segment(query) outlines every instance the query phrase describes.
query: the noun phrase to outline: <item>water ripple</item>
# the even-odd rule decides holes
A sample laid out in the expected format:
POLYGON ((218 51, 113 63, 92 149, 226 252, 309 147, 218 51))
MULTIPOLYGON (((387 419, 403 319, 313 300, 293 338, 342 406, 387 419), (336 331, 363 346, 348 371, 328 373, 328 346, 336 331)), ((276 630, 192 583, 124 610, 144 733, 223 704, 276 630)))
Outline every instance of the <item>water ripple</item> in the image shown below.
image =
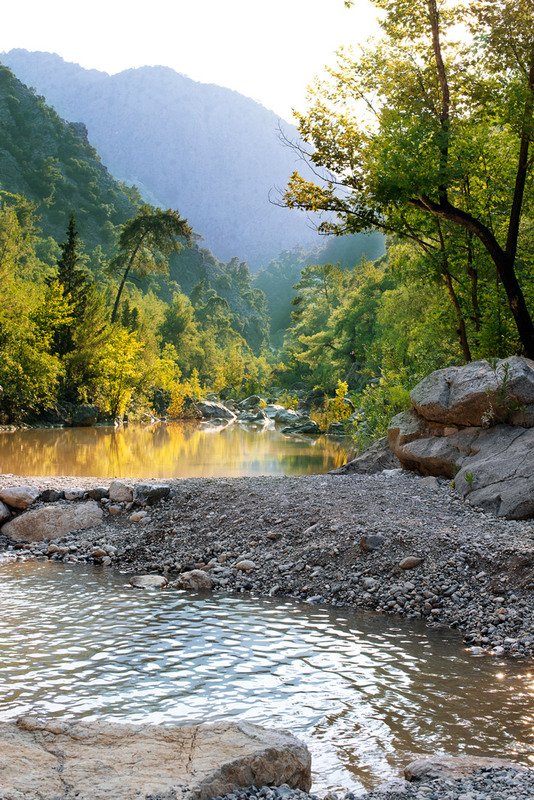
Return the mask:
POLYGON ((277 728, 289 729, 308 743, 313 755, 317 789, 369 786, 385 775, 395 775, 414 753, 510 755, 531 759, 534 752, 533 678, 527 666, 493 659, 472 659, 453 633, 429 630, 421 624, 382 617, 371 613, 307 606, 282 600, 258 600, 234 595, 201 597, 178 592, 134 591, 127 588, 127 576, 83 566, 17 562, 0 564, 0 646, 0 718, 9 719, 30 712, 61 716, 159 722, 236 717, 277 728))

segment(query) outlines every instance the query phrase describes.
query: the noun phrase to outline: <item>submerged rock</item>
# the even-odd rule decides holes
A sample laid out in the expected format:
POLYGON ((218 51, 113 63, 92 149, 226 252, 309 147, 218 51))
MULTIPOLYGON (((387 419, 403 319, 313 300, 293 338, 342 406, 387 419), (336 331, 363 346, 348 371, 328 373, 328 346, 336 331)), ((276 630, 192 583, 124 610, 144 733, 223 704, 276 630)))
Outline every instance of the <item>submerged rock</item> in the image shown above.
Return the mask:
POLYGON ((273 731, 249 723, 225 722, 167 726, 45 720, 35 717, 23 717, 17 721, 0 724, 0 772, 2 776, 2 797, 12 800, 38 800, 42 798, 63 797, 68 786, 68 795, 81 800, 134 800, 149 795, 171 797, 179 796, 185 800, 203 800, 232 791, 238 787, 285 784, 308 791, 311 783, 311 760, 307 747, 287 732, 273 731))
POLYGON ((151 574, 149 575, 137 575, 130 577, 129 584, 135 588, 164 588, 168 582, 166 578, 160 575, 151 574))

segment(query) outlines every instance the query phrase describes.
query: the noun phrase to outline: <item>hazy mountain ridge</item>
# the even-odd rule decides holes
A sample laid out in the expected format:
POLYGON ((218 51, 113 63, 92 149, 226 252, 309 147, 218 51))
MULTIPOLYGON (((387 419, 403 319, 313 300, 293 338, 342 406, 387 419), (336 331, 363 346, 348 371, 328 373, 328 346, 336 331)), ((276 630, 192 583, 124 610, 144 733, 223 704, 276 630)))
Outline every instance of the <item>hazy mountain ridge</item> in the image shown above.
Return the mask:
POLYGON ((22 194, 37 203, 44 234, 61 240, 65 233, 71 209, 76 209, 79 228, 89 250, 100 244, 105 248, 114 242, 114 231, 135 213, 141 202, 140 196, 134 191, 118 183, 103 165, 97 152, 85 138, 81 129, 66 122, 17 79, 9 69, 0 65, 0 187, 9 192, 22 194))
MULTIPOLYGON (((138 193, 116 181, 103 165, 97 150, 86 140, 84 126, 66 122, 38 96, 17 79, 7 67, 0 65, 0 189, 13 194, 23 194, 36 205, 43 242, 48 243, 40 247, 42 256, 49 267, 54 267, 58 253, 52 239, 57 243, 65 240, 70 213, 74 211, 84 250, 89 257, 88 266, 100 284, 106 281, 105 268, 114 251, 121 226, 136 213, 142 201, 138 193)), ((247 266, 232 262, 227 265, 217 260, 210 251, 195 244, 170 257, 168 279, 156 276, 140 279, 133 275, 130 282, 145 290, 151 287, 160 298, 169 304, 177 288, 189 295, 194 285, 204 280, 206 291, 214 290, 227 301, 233 316, 232 323, 255 349, 261 348, 267 324, 261 293, 253 291, 247 266)))
MULTIPOLYGON (((202 235, 207 246, 223 261, 236 256, 255 267, 265 264, 282 250, 300 244, 310 246, 318 240, 304 215, 279 208, 269 202, 269 192, 284 187, 299 158, 291 149, 283 146, 278 137, 279 120, 275 114, 237 92, 210 84, 198 83, 166 67, 145 67, 127 70, 112 76, 96 70, 88 70, 50 54, 13 50, 0 56, 24 83, 35 87, 64 119, 85 122, 92 143, 115 176, 148 189, 161 206, 177 208, 202 235)), ((296 130, 284 122, 284 128, 290 137, 296 137, 296 130)))

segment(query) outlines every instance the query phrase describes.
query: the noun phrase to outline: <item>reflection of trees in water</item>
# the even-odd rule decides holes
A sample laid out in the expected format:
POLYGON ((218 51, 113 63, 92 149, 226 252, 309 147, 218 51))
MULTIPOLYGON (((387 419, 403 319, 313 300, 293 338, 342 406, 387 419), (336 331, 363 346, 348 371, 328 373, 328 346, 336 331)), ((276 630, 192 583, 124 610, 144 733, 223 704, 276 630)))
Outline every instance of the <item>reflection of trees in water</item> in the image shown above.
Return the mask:
POLYGON ((0 434, 0 471, 23 475, 66 475, 79 476, 168 478, 173 477, 223 477, 265 474, 306 474, 326 471, 345 463, 348 447, 327 437, 316 439, 296 439, 283 436, 279 431, 249 428, 236 424, 216 431, 211 427, 192 422, 167 425, 161 423, 150 427, 130 426, 120 429, 105 427, 28 430, 0 434))

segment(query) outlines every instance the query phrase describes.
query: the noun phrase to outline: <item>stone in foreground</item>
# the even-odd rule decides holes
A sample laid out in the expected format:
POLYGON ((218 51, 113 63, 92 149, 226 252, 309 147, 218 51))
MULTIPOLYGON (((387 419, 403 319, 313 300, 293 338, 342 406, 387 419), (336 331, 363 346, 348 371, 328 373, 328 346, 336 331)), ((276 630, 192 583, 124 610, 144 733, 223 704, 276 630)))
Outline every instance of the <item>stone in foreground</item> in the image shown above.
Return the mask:
POLYGON ((187 800, 203 800, 230 792, 239 787, 285 784, 308 792, 311 784, 311 759, 306 746, 287 732, 273 731, 248 723, 226 722, 165 726, 120 724, 104 722, 71 722, 25 717, 0 725, 0 773, 2 777, 2 800, 37 800, 68 796, 84 800, 136 800, 147 795, 177 796, 187 800))
POLYGON ((453 780, 468 777, 477 770, 484 769, 509 769, 524 770, 528 769, 517 763, 503 759, 495 758, 464 756, 455 757, 449 756, 434 756, 427 758, 420 758, 410 763, 404 770, 404 775, 407 781, 424 781, 437 779, 442 780, 453 780))
POLYGON ((103 512, 99 504, 92 500, 87 502, 72 504, 54 504, 28 511, 3 525, 1 529, 2 533, 15 542, 37 542, 61 537, 78 530, 94 527, 102 522, 103 512))

